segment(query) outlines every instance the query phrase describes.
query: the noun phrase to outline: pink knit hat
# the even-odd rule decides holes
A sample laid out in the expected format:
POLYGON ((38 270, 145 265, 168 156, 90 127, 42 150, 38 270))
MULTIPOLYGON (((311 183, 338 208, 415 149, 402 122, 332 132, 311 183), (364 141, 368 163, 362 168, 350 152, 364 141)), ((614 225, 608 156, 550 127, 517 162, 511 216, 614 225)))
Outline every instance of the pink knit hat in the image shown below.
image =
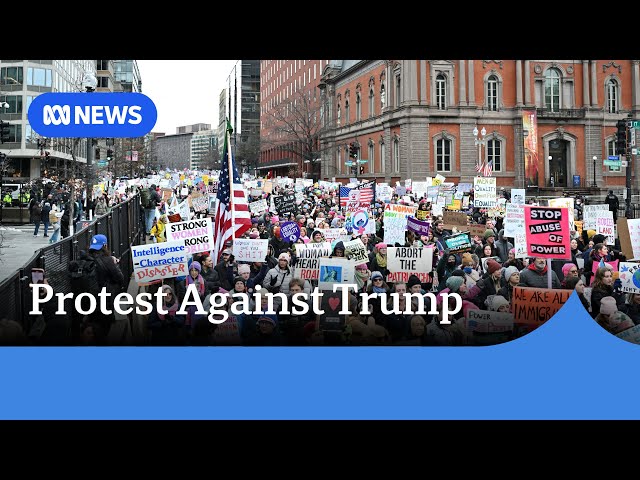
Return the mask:
POLYGON ((564 277, 566 278, 570 269, 575 267, 576 268, 577 268, 575 264, 571 263, 567 263, 562 266, 562 272, 564 277))

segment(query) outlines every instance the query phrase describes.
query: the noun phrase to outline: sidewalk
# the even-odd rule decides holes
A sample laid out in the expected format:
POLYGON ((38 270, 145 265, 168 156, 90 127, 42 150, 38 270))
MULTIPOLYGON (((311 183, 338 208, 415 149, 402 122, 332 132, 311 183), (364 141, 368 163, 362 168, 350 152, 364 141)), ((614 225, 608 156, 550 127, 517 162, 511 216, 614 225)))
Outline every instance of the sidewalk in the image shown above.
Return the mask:
MULTIPOLYGON (((26 264, 33 256, 38 249, 48 246, 50 237, 43 237, 44 229, 42 224, 37 237, 34 237, 33 233, 35 226, 31 224, 29 225, 7 226, 0 226, 0 233, 3 237, 2 244, 0 248, 0 283, 12 275, 26 264)), ((54 232, 50 228, 49 235, 54 232)))

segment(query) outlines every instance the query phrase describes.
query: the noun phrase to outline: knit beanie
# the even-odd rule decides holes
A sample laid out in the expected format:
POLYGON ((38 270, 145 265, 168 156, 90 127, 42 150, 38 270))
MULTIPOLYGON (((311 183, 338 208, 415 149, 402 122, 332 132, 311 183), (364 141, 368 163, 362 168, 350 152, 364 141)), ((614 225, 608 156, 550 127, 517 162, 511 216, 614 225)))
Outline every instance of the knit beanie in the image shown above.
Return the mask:
POLYGON ((458 276, 450 276, 446 281, 446 285, 449 290, 454 293, 458 292, 458 291, 460 287, 464 282, 463 278, 458 276))
POLYGON ((472 266, 473 264, 473 260, 471 254, 467 252, 462 254, 462 265, 465 266, 472 266))
POLYGON ((499 270, 502 268, 500 264, 494 260, 492 259, 491 259, 486 262, 487 269, 490 275, 499 270))
POLYGON ((486 240, 490 237, 495 237, 495 233, 493 229, 487 229, 484 234, 484 239, 486 240))
POLYGON ((421 283, 418 276, 414 275, 411 275, 408 280, 407 285, 407 289, 410 290, 413 286, 417 285, 421 285, 421 283))
POLYGON ((511 267, 507 267, 504 272, 504 276, 507 282, 509 281, 511 276, 516 273, 520 273, 519 272, 518 268, 514 266, 509 266, 511 267))
POLYGON ((571 263, 567 263, 562 266, 562 271, 564 278, 566 278, 570 269, 574 267, 576 267, 577 268, 575 264, 571 263))

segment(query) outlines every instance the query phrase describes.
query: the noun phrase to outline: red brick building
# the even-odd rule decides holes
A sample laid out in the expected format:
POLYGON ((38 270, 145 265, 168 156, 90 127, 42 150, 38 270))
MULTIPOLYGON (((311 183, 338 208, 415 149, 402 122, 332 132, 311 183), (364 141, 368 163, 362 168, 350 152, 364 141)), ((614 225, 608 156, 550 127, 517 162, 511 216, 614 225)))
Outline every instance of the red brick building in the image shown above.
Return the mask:
POLYGON ((329 60, 261 60, 260 65, 260 77, 261 81, 260 126, 261 137, 259 174, 265 175, 269 172, 274 175, 303 176, 307 177, 320 176, 320 156, 318 138, 322 125, 322 107, 319 101, 320 91, 317 87, 323 70, 328 66, 329 60))
MULTIPOLYGON (((324 115, 319 149, 322 153, 322 178, 343 181, 355 176, 390 182, 410 178, 417 180, 440 173, 453 182, 469 181, 477 174, 476 163, 491 160, 498 185, 560 190, 576 186, 585 187, 625 186, 626 167, 605 166, 602 161, 615 153, 616 122, 629 116, 640 117, 640 74, 638 60, 332 60, 324 68, 319 86, 324 115), (349 143, 359 144, 364 173, 347 166, 349 143), (525 168, 525 143, 537 153, 537 163, 530 154, 525 168), (535 123, 523 129, 523 116, 527 118, 535 112, 535 123), (474 135, 475 127, 486 135, 474 135)), ((632 188, 636 191, 640 174, 635 161, 632 165, 632 188)))

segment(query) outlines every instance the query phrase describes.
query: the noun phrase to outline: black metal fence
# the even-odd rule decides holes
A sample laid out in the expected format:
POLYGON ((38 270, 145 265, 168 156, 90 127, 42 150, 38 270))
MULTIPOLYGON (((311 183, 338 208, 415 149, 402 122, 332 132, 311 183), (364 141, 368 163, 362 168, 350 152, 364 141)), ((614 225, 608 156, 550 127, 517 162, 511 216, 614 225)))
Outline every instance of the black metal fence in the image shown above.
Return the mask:
POLYGON ((87 226, 70 237, 36 251, 33 257, 21 268, 0 284, 0 316, 16 321, 21 324, 25 333, 30 331, 34 318, 29 315, 32 305, 31 291, 29 287, 32 268, 43 268, 48 282, 56 293, 71 293, 68 269, 70 262, 78 258, 81 251, 87 249, 94 234, 106 234, 113 255, 120 258, 119 265, 125 278, 130 278, 133 270, 130 245, 138 245, 142 243, 145 230, 139 195, 135 195, 132 199, 113 207, 110 213, 96 218, 87 226))

